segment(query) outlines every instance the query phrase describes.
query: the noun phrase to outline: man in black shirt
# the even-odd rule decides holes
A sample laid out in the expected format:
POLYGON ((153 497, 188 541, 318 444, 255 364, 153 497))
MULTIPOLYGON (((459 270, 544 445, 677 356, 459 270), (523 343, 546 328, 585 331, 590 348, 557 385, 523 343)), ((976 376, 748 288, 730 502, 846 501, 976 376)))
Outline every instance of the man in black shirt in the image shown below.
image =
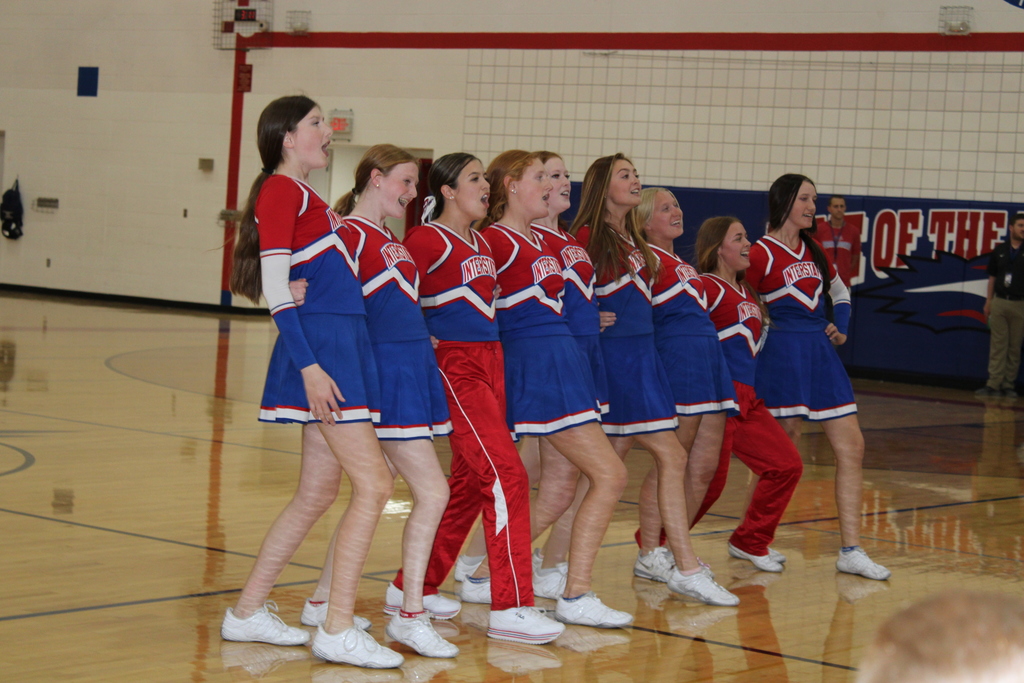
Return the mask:
POLYGON ((983 309, 991 332, 988 383, 975 394, 986 396, 1007 396, 1016 397, 1015 385, 1020 365, 1021 347, 1024 340, 1024 258, 1021 253, 1021 248, 1024 243, 1024 213, 1016 213, 1011 219, 1009 239, 996 247, 991 254, 987 270, 989 276, 986 302, 983 309))

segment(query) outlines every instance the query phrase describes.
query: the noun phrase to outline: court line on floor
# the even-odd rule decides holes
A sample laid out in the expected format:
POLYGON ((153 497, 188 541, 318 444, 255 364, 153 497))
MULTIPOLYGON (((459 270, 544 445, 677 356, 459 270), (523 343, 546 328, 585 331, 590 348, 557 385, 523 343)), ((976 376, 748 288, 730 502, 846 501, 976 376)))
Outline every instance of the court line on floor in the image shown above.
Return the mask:
MULTIPOLYGON (((875 516, 944 508, 1014 500, 1024 499, 1024 494, 993 498, 928 505, 924 505, 906 508, 894 509, 861 513, 861 518, 875 516)), ((838 516, 805 520, 796 520, 782 523, 778 526, 787 526, 839 520, 838 516)))
MULTIPOLYGON (((855 397, 860 395, 876 397, 908 400, 920 402, 925 402, 974 407, 985 409, 989 408, 991 404, 981 399, 973 400, 954 399, 918 396, 910 394, 901 394, 893 392, 889 392, 866 390, 854 390, 855 397)), ((1017 412, 1024 412, 1024 406, 999 405, 1000 408, 1017 412)))
POLYGON ((777 657, 795 661, 851 671, 858 671, 855 667, 802 657, 733 643, 713 640, 700 636, 690 636, 648 627, 632 626, 631 630, 682 639, 686 639, 711 645, 715 645, 738 650, 777 657))
MULTIPOLYGON (((182 600, 197 598, 212 597, 241 592, 241 587, 216 591, 211 591, 159 598, 144 599, 65 609, 19 615, 0 616, 0 622, 31 618, 71 614, 92 611, 182 600)), ((318 583, 316 579, 309 580, 275 584, 275 588, 279 588, 318 583)))
MULTIPOLYGON (((60 519, 47 516, 4 508, 0 508, 0 512, 79 527, 87 529, 99 531, 170 544, 253 559, 257 558, 255 554, 247 553, 182 541, 143 534, 95 525, 64 519, 60 519)), ((288 566, 310 569, 321 571, 322 567, 293 562, 289 562, 288 566)))

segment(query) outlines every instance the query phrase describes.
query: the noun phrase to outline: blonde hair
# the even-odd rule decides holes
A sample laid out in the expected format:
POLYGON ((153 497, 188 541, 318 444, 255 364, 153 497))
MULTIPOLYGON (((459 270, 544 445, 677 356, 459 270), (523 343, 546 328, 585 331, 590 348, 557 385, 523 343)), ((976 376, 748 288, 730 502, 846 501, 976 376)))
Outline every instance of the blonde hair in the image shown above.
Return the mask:
POLYGON ((366 151, 357 166, 354 173, 355 183, 352 190, 343 195, 335 204, 334 211, 342 216, 349 215, 354 208, 358 196, 362 194, 369 183, 373 170, 380 170, 384 175, 388 175, 393 168, 404 163, 416 163, 416 158, 405 150, 391 144, 384 143, 372 146, 366 151))
POLYGON ((646 187, 641 192, 640 203, 631 210, 635 215, 635 222, 637 226, 646 239, 646 226, 649 222, 653 214, 656 195, 660 192, 664 192, 674 196, 672 192, 666 188, 660 187, 646 187))

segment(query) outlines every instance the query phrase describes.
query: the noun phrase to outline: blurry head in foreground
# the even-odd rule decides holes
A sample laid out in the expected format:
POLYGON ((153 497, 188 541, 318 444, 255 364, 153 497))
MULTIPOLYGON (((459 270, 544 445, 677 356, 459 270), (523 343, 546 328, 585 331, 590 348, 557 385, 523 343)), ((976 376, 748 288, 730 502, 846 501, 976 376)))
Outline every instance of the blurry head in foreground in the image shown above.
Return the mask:
POLYGON ((881 626, 867 649, 856 683, 1010 683, 1024 680, 1024 600, 1018 596, 957 591, 931 596, 894 615, 881 626))

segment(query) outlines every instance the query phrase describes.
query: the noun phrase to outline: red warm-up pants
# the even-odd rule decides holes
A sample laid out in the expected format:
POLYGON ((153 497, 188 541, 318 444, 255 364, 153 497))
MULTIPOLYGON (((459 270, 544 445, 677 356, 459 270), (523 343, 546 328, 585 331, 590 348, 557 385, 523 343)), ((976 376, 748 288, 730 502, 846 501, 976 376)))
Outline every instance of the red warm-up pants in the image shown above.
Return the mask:
POLYGON ((695 525, 721 495, 727 479, 730 456, 732 452, 759 477, 748 508, 740 525, 733 533, 730 542, 739 549, 756 556, 766 555, 776 529, 802 475, 803 466, 798 450, 783 429, 765 407, 763 401, 757 398, 753 387, 734 381, 740 415, 727 420, 718 468, 695 519, 695 525))
MULTIPOLYGON (((453 429, 449 437, 452 453, 449 502, 438 528, 424 580, 424 594, 435 594, 450 572, 464 543, 478 516, 482 513, 491 577, 491 610, 501 610, 534 604, 532 578, 528 475, 511 438, 506 419, 503 356, 500 342, 442 342, 438 346, 436 353, 447 395, 453 429)), ((400 571, 394 583, 401 589, 403 576, 400 571)))

